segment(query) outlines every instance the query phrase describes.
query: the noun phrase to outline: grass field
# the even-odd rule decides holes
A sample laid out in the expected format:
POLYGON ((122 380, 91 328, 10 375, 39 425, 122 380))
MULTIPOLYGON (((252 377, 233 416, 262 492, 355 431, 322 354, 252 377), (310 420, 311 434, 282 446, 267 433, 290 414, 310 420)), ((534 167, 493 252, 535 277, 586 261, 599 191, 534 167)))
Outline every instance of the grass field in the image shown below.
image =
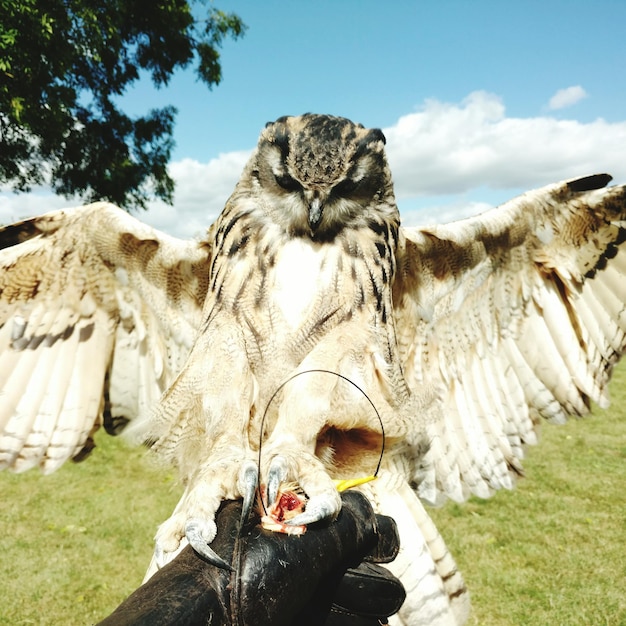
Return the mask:
MULTIPOLYGON (((530 450, 525 465, 527 476, 514 492, 500 493, 488 501, 473 500, 463 505, 450 504, 431 513, 455 557, 471 591, 474 611, 471 623, 485 625, 615 626, 626 625, 626 367, 620 366, 611 387, 613 402, 611 409, 561 427, 544 426, 540 445, 530 450)), ((0 625, 90 625, 107 615, 140 583, 152 552, 152 538, 159 522, 168 517, 180 494, 172 474, 151 466, 141 449, 128 449, 122 441, 100 434, 93 456, 82 464, 68 464, 52 476, 44 477, 34 470, 24 475, 0 474, 0 625)))

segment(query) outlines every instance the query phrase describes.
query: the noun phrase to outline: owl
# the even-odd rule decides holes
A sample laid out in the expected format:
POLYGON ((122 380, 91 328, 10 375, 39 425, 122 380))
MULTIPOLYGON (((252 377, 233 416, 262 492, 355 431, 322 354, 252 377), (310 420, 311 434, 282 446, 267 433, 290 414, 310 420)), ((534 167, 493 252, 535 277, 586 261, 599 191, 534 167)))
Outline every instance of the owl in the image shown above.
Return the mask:
POLYGON ((393 624, 464 624, 469 616, 469 597, 460 573, 422 503, 490 496, 500 488, 513 488, 527 444, 534 444, 539 423, 588 413, 592 401, 606 407, 610 375, 626 344, 626 186, 606 187, 611 176, 601 174, 551 185, 523 195, 487 213, 451 224, 424 228, 401 228, 383 134, 340 117, 309 114, 268 123, 224 210, 201 241, 183 242, 156 231, 107 203, 54 212, 6 227, 0 233, 0 390, 0 467, 21 471, 38 466, 46 473, 91 450, 94 429, 124 430, 178 468, 185 492, 170 518, 160 526, 147 578, 189 543, 212 562, 225 565, 209 546, 216 532, 214 518, 221 501, 242 498, 246 516, 259 489, 268 508, 275 504, 286 484, 296 485, 306 503, 284 526, 298 528, 337 516, 341 506, 336 481, 353 478, 378 511, 397 520, 402 551, 390 567, 405 585, 408 598, 393 624))

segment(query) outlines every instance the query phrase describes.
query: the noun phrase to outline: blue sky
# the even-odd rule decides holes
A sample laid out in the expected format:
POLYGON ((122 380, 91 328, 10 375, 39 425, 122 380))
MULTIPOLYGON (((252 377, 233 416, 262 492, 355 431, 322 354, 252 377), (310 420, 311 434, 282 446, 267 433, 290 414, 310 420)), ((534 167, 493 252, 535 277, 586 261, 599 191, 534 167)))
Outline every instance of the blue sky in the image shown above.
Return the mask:
MULTIPOLYGON (((384 128, 401 211, 406 222, 414 224, 463 216, 501 202, 526 189, 569 177, 607 170, 620 182, 626 182, 626 36, 626 3, 622 0, 464 0, 397 1, 344 0, 292 1, 215 0, 215 7, 238 13, 249 27, 243 39, 225 42, 222 51, 223 82, 210 92, 189 70, 176 75, 167 88, 156 91, 146 80, 123 97, 124 109, 138 115, 152 107, 173 104, 179 109, 171 170, 178 185, 173 209, 157 202, 142 218, 177 235, 197 234, 214 219, 232 189, 264 123, 283 115, 309 111, 346 116, 367 126, 384 128)), ((75 203, 40 190, 27 196, 4 194, 0 197, 0 222, 75 203)))

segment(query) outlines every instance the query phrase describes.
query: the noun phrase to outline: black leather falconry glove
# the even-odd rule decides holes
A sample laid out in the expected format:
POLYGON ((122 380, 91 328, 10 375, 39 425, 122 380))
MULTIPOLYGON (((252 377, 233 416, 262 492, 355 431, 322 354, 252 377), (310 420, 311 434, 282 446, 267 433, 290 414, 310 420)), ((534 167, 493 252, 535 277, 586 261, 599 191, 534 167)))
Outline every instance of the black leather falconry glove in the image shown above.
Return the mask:
POLYGON ((405 597, 405 592, 400 582, 378 563, 391 561, 396 556, 399 544, 395 523, 390 517, 375 515, 367 499, 358 492, 342 493, 343 507, 336 521, 310 525, 303 536, 290 536, 261 529, 257 515, 240 530, 241 502, 225 502, 216 518, 218 533, 210 547, 233 567, 231 572, 207 563, 188 546, 181 554, 138 589, 98 626, 206 626, 375 626, 386 623, 387 617, 398 611, 405 597))

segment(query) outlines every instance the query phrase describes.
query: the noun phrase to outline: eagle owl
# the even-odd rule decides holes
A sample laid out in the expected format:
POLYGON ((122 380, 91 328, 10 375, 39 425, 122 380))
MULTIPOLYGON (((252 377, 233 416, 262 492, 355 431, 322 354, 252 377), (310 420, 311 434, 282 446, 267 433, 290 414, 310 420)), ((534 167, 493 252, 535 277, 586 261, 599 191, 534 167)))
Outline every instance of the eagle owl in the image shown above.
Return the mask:
POLYGON ((395 624, 463 624, 470 606, 463 579, 421 503, 480 496, 513 486, 526 444, 534 443, 538 420, 559 421, 588 412, 592 400, 606 406, 608 379, 626 344, 626 188, 606 186, 611 177, 602 174, 555 184, 524 195, 482 215, 445 226, 401 228, 382 132, 333 116, 307 114, 268 123, 226 207, 201 242, 182 242, 154 230, 105 203, 50 213, 1 230, 0 329, 0 466, 20 471, 39 465, 46 473, 89 447, 91 431, 102 423, 111 431, 130 419, 128 431, 177 466, 186 490, 171 517, 159 527, 150 575, 187 543, 217 562, 209 546, 215 534, 214 516, 222 500, 241 498, 248 509, 259 486, 271 505, 285 482, 296 483, 306 495, 306 507, 289 524, 305 525, 338 515, 341 504, 334 479, 366 477, 377 468, 377 479, 361 486, 377 510, 396 518, 403 548, 390 568, 403 580, 408 596, 395 624))

